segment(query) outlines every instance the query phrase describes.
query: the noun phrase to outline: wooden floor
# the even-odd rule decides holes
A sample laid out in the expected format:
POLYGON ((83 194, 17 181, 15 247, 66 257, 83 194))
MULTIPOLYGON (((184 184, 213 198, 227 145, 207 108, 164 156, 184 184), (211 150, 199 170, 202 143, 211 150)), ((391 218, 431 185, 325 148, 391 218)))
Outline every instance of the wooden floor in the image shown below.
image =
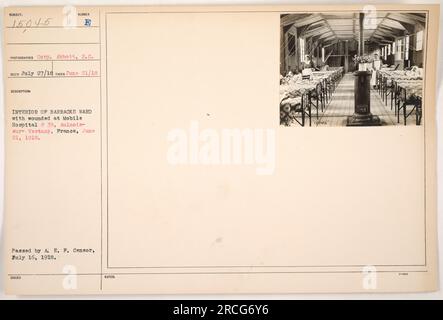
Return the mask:
MULTIPOLYGON (((326 107, 323 113, 319 110, 319 117, 317 120, 316 116, 315 109, 312 110, 312 126, 345 126, 347 117, 354 113, 354 77, 352 73, 347 73, 343 77, 332 96, 330 103, 326 107)), ((385 105, 380 96, 377 90, 371 89, 371 113, 379 116, 383 125, 404 125, 403 118, 400 116, 400 123, 397 123, 397 118, 394 113, 394 110, 391 110, 390 105, 390 99, 388 96, 388 106, 385 105)), ((407 118, 407 125, 415 125, 415 115, 413 114, 407 118)))

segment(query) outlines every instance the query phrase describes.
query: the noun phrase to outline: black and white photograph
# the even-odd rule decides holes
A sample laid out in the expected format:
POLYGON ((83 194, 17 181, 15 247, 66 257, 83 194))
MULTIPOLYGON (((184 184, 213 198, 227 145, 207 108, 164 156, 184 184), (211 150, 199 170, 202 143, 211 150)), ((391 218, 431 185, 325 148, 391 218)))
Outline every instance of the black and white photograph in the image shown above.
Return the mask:
POLYGON ((425 12, 379 11, 369 7, 367 11, 355 12, 342 12, 282 14, 280 18, 280 126, 351 126, 419 126, 423 124, 423 93, 425 68, 424 53, 426 46, 426 21, 427 17, 425 12))
MULTIPOLYGON (((167 303, 157 303, 161 319, 282 318, 297 308, 268 302, 278 300, 443 299, 443 221, 441 181, 443 139, 438 139, 438 130, 443 124, 443 8, 435 3, 333 1, 205 1, 194 2, 141 0, 136 5, 124 0, 72 0, 49 5, 47 0, 9 0, 2 6, 0 66, 0 95, 2 146, 0 214, 0 300, 159 299, 167 303)), ((52 307, 37 309, 33 306, 30 311, 56 314, 52 307)), ((143 307, 149 318, 156 309, 143 307)))

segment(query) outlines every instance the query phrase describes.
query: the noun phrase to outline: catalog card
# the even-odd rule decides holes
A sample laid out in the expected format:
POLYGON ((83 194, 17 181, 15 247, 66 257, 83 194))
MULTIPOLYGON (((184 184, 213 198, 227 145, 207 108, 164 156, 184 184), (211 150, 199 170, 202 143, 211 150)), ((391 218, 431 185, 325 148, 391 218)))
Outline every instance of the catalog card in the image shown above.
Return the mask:
POLYGON ((4 51, 6 175, 5 188, 5 283, 8 294, 77 294, 124 293, 129 294, 351 292, 402 292, 437 290, 436 229, 436 74, 439 5, 328 6, 134 7, 8 7, 4 9, 4 51))

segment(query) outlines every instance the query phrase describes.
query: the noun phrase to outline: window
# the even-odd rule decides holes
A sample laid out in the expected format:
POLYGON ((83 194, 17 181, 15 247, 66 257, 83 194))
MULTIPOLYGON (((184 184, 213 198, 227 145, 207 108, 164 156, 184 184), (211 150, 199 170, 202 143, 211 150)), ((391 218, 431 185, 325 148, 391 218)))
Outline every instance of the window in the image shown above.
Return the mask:
POLYGON ((295 50, 296 44, 296 39, 294 35, 290 34, 288 34, 288 55, 291 56, 295 56, 296 48, 295 50))
POLYGON ((388 44, 387 49, 388 53, 386 54, 390 55, 391 53, 391 46, 389 45, 388 44))
POLYGON ((322 51, 322 61, 325 62, 325 49, 323 46, 322 51))
POLYGON ((404 51, 405 53, 404 58, 405 60, 409 60, 409 44, 410 38, 411 37, 407 36, 405 38, 405 44, 404 51))
POLYGON ((392 54, 395 54, 395 48, 396 50, 395 42, 395 40, 392 44, 392 54))
POLYGON ((381 56, 384 57, 384 52, 385 48, 383 46, 381 49, 381 56))
POLYGON ((416 38, 416 51, 421 51, 423 47, 423 31, 419 31, 418 33, 417 31, 416 38))
POLYGON ((300 45, 300 62, 303 62, 305 58, 305 39, 301 38, 299 39, 300 45))
POLYGON ((403 60, 404 56, 404 49, 403 42, 403 38, 399 38, 401 39, 397 39, 397 43, 396 45, 397 49, 396 60, 403 60))
POLYGON ((387 46, 385 46, 384 49, 384 57, 385 61, 387 59, 387 55, 388 49, 387 51, 387 46))

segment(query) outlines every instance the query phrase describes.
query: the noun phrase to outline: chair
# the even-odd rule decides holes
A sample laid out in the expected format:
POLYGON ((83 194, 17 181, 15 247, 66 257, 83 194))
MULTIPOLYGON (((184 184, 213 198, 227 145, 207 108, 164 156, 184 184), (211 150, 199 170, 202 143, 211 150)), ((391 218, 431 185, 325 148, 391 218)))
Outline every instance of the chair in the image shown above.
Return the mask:
POLYGON ((302 97, 299 96, 295 97, 288 97, 282 100, 280 104, 280 124, 282 125, 289 126, 294 120, 302 126, 304 126, 305 122, 305 114, 302 101, 302 97), (301 116, 301 122, 296 118, 299 113, 301 116))
POLYGON ((386 107, 388 104, 388 96, 392 97, 391 98, 391 111, 392 109, 393 98, 394 86, 394 81, 392 80, 390 80, 386 77, 384 77, 383 82, 383 96, 386 107))
POLYGON ((407 122, 407 118, 414 112, 415 112, 416 121, 416 125, 420 125, 422 117, 422 99, 420 96, 412 95, 407 97, 406 89, 400 87, 399 92, 398 104, 397 117, 397 122, 400 123, 400 111, 403 110, 403 115, 404 125, 406 126, 407 122), (412 108, 408 113, 407 106, 412 106, 412 108))
POLYGON ((302 79, 310 79, 313 73, 313 70, 311 68, 307 68, 302 70, 302 79))
POLYGON ((318 115, 319 107, 320 107, 322 112, 324 111, 325 103, 323 92, 322 84, 320 81, 316 86, 314 90, 312 90, 308 93, 309 99, 309 103, 312 107, 312 101, 313 97, 316 101, 316 102, 314 106, 316 109, 316 117, 318 120, 318 115))

